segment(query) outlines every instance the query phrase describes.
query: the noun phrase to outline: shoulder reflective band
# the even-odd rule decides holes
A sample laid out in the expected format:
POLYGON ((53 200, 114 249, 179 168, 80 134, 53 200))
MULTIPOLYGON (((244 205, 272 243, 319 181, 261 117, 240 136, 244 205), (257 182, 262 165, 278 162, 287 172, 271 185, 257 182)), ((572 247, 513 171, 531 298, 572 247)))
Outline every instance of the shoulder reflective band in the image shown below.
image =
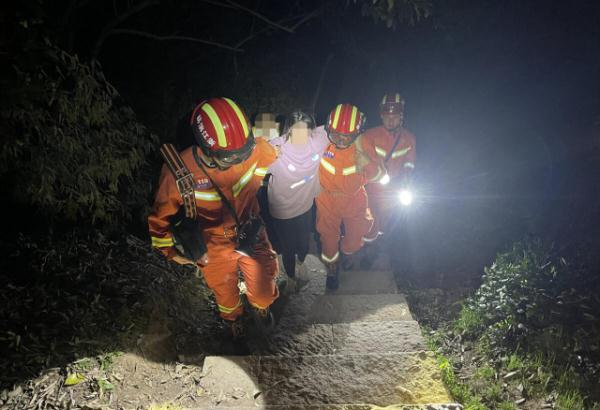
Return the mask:
POLYGON ((414 163, 410 162, 408 162, 404 164, 404 168, 409 168, 414 169, 415 167, 414 163))
POLYGON ((325 158, 321 158, 321 165, 330 173, 335 175, 336 171, 334 166, 327 161, 326 162, 325 158))
POLYGON ((161 238, 157 237, 151 237, 152 245, 153 247, 160 248, 170 247, 174 246, 174 242, 172 238, 170 237, 161 238))
POLYGON ((257 176, 263 177, 266 176, 267 172, 268 172, 268 168, 264 167, 260 167, 262 168, 256 168, 255 172, 253 173, 257 176))
POLYGON ((212 201, 220 201, 221 199, 220 195, 215 191, 195 191, 195 198, 199 200, 212 201))
POLYGON ((241 191, 247 184, 250 180, 252 176, 253 175, 257 165, 257 163, 254 163, 242 176, 236 184, 232 187, 234 197, 237 197, 241 191))
POLYGON ((321 255, 322 260, 327 263, 332 263, 336 261, 338 259, 339 255, 339 250, 333 257, 329 258, 323 253, 321 255))
POLYGON ((392 159, 405 155, 407 152, 411 150, 411 147, 407 147, 407 148, 394 151, 392 154, 392 159))
POLYGON ((387 154, 387 153, 384 149, 377 146, 375 146, 375 150, 377 154, 378 155, 385 158, 387 154))
POLYGON ((343 168, 342 173, 344 176, 350 175, 356 173, 357 168, 355 167, 357 166, 353 166, 349 167, 343 168))

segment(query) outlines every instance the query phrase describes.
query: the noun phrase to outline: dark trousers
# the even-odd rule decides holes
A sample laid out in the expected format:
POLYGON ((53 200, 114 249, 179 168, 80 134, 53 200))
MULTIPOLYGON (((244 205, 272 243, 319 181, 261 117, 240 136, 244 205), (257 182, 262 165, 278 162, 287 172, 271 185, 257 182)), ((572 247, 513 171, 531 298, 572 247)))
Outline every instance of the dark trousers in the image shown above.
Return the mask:
POLYGON ((299 262, 303 262, 308 252, 310 235, 312 231, 313 221, 313 213, 312 209, 296 217, 289 219, 282 219, 272 218, 273 228, 278 241, 279 251, 282 255, 283 263, 286 273, 291 277, 295 277, 295 259, 298 255, 299 262))

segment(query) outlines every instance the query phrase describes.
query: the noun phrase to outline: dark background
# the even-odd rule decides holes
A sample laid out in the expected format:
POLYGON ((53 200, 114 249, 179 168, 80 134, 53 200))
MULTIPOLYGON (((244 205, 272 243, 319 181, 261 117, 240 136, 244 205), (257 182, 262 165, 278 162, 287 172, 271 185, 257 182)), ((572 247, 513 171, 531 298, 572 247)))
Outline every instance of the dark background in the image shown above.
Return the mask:
MULTIPOLYGON (((410 4, 424 4, 429 15, 394 20, 392 28, 368 15, 370 1, 293 1, 257 0, 236 3, 289 28, 304 17, 310 17, 290 34, 225 1, 104 2, 100 1, 26 2, 7 9, 6 16, 40 15, 40 26, 63 48, 87 61, 98 60, 107 78, 136 112, 139 120, 165 141, 176 141, 181 147, 190 141, 184 126, 189 110, 204 97, 227 96, 241 103, 251 117, 262 110, 281 114, 296 107, 311 108, 322 74, 323 80, 314 109, 319 123, 336 103, 351 102, 367 113, 369 127, 378 125, 377 105, 385 91, 399 91, 406 99, 406 126, 416 135, 418 156, 415 187, 420 199, 407 218, 411 240, 391 235, 386 241, 398 242, 399 249, 411 249, 414 273, 462 272, 476 278, 497 251, 525 235, 540 235, 563 246, 577 247, 584 242, 595 248, 598 213, 598 160, 600 156, 600 3, 593 1, 446 1, 395 3, 397 8, 411 11, 410 4), (232 46, 246 39, 238 52, 191 41, 163 41, 122 33, 103 36, 115 29, 135 30, 162 36, 186 36, 232 46)), ((156 156, 149 159, 155 170, 151 178, 157 179, 160 162, 156 156)), ((142 223, 130 229, 141 234, 145 229, 142 223)))

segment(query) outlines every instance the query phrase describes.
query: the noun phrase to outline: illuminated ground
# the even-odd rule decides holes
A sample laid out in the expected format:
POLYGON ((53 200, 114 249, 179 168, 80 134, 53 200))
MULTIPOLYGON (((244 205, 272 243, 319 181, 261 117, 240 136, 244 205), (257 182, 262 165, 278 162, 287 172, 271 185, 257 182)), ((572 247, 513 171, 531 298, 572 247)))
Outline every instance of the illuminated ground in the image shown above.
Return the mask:
POLYGON ((308 261, 312 276, 309 286, 290 298, 276 336, 265 346, 256 346, 260 354, 248 356, 212 356, 205 359, 201 382, 206 394, 196 400, 195 406, 201 408, 306 408, 324 409, 329 408, 431 408, 451 401, 440 379, 439 371, 431 354, 427 351, 417 323, 413 320, 403 295, 397 293, 392 273, 383 271, 368 272, 352 271, 344 274, 340 288, 335 294, 324 295, 324 277, 322 265, 312 256, 308 261))

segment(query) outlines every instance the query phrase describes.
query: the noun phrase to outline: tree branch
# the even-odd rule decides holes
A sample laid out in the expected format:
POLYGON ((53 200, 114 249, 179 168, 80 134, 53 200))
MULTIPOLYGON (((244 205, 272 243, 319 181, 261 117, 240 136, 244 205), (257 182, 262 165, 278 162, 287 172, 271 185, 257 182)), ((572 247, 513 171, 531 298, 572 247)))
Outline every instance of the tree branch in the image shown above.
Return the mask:
POLYGON ((162 36, 151 33, 136 30, 128 29, 115 29, 110 32, 110 35, 121 34, 133 35, 148 38, 155 40, 162 41, 186 41, 199 43, 225 49, 230 51, 237 52, 243 52, 244 50, 237 47, 228 46, 228 45, 207 40, 203 39, 185 36, 172 35, 166 36, 162 36))
MULTIPOLYGON (((302 16, 302 18, 292 26, 292 29, 295 30, 301 25, 313 18, 317 16, 323 9, 323 7, 319 7, 313 11, 302 16)), ((252 33, 248 36, 236 43, 235 47, 238 48, 259 35, 267 31, 272 27, 267 26, 257 31, 252 33)), ((282 24, 286 22, 292 21, 301 16, 294 16, 279 21, 278 24, 282 24)))
POLYGON ((92 56, 92 60, 96 60, 99 54, 101 48, 105 40, 111 35, 111 31, 118 25, 131 16, 152 5, 159 3, 159 0, 146 0, 129 9, 120 15, 117 16, 110 22, 104 27, 94 46, 92 56))
POLYGON ((236 8, 247 12, 248 13, 273 26, 289 33, 294 33, 294 30, 288 27, 283 26, 278 23, 273 21, 269 19, 263 15, 253 10, 239 4, 231 0, 226 0, 228 4, 236 8))

